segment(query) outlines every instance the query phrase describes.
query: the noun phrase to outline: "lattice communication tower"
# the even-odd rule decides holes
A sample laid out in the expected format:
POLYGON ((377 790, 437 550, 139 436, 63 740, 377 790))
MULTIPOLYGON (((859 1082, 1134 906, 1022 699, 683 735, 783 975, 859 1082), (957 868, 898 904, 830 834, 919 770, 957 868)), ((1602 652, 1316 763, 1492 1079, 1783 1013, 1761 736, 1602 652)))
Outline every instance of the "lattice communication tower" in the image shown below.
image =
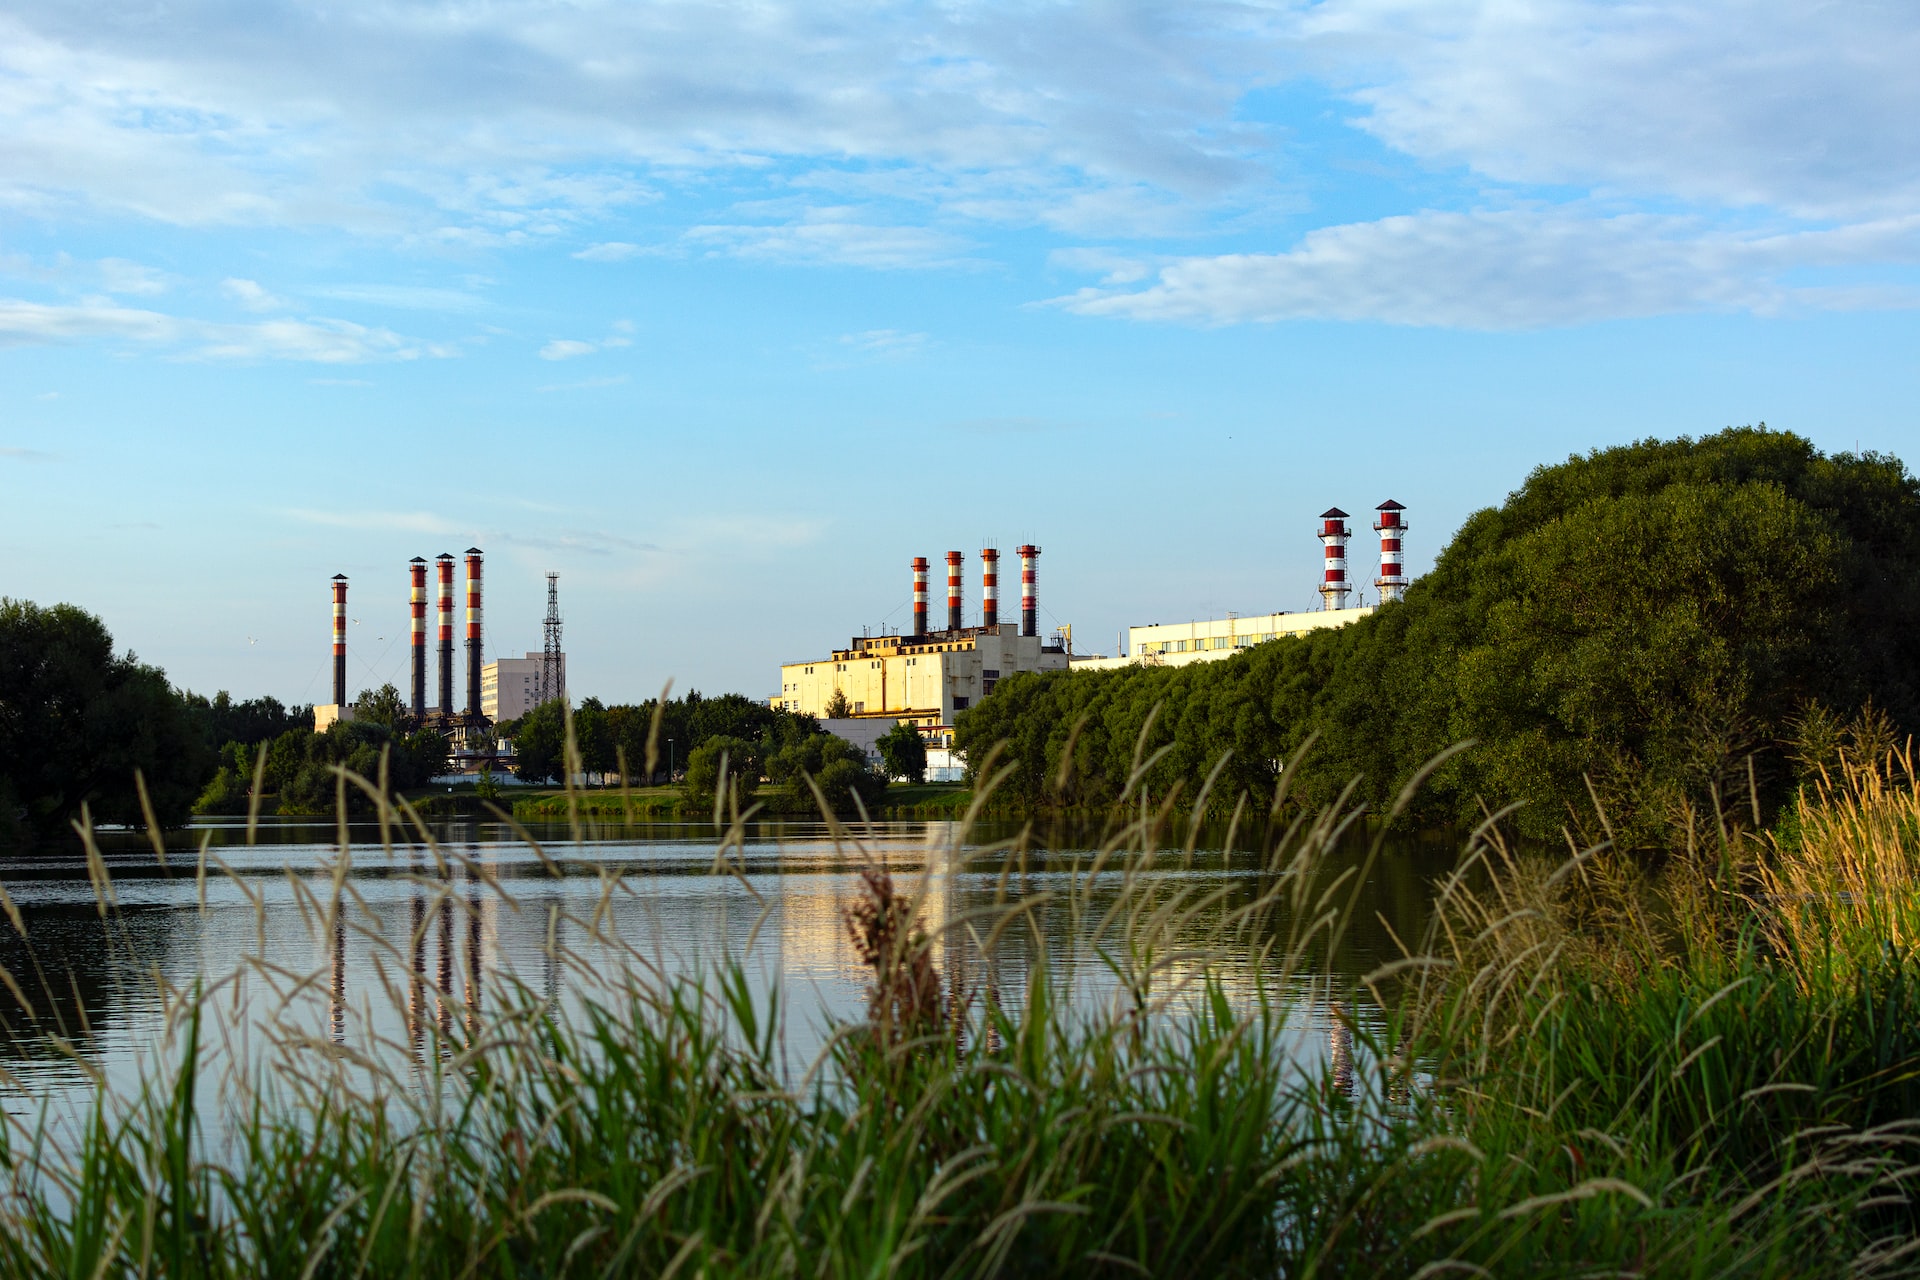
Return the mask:
POLYGON ((541 704, 566 697, 562 640, 562 618, 559 609, 557 591, 558 572, 548 572, 547 577, 547 608, 544 623, 544 645, 537 703, 541 704))

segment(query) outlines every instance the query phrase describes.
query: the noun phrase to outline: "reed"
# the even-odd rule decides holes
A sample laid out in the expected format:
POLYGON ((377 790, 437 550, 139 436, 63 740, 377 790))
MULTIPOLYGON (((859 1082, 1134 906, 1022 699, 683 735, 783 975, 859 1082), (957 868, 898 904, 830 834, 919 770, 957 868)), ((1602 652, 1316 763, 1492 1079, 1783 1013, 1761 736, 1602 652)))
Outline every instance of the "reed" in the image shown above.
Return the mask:
MULTIPOLYGON (((385 938, 356 911, 352 863, 417 846, 435 865, 418 883, 464 913, 452 872, 511 910, 514 886, 464 857, 382 788, 344 774, 379 810, 379 848, 341 847, 326 889, 303 898, 318 936, 360 928, 392 961, 385 994, 410 1041, 317 1036, 297 1019, 267 1020, 272 1052, 209 1065, 243 984, 288 1000, 327 981, 251 955, 240 973, 169 997, 170 1067, 133 1098, 102 1097, 82 1126, 16 1121, 0 1135, 0 1274, 24 1276, 1256 1276, 1508 1274, 1803 1275, 1822 1267, 1897 1273, 1916 1262, 1911 1182, 1920 1038, 1910 953, 1867 914, 1825 910, 1817 932, 1796 932, 1759 899, 1710 899, 1710 929, 1646 904, 1674 889, 1616 878, 1604 847, 1556 864, 1512 849, 1489 818, 1443 885, 1431 934, 1353 990, 1325 978, 1368 864, 1337 872, 1336 850, 1359 837, 1358 809, 1342 806, 1267 828, 1258 892, 1228 908, 1172 876, 1194 849, 1160 842, 1180 798, 1128 795, 1129 818, 1048 888, 1022 891, 1022 872, 1043 856, 1027 838, 975 849, 956 836, 913 867, 885 866, 858 825, 824 820, 869 875, 850 921, 876 981, 870 1022, 834 1028, 816 1062, 786 1062, 789 1010, 748 981, 753 936, 703 976, 669 978, 615 929, 609 904, 631 886, 604 872, 599 901, 548 932, 577 999, 565 1004, 494 974, 486 1009, 428 1017, 406 962, 441 903, 407 937, 385 938), (1037 962, 1008 990, 990 958, 1041 909, 1070 911, 1112 979, 1097 999, 1037 962), (916 914, 935 878, 964 866, 1000 876, 993 904, 955 921, 916 914), (1328 1054, 1298 1013, 1302 996, 1338 1013, 1328 1054), (963 981, 926 958, 962 947, 979 962, 963 981), (194 1106, 201 1072, 225 1070, 213 1112, 194 1106)), ((1811 796, 1806 828, 1840 840, 1913 838, 1858 790, 1811 796)), ((749 811, 715 804, 716 874, 738 874, 749 811)), ((1873 889, 1897 862, 1894 846, 1860 852, 1846 875, 1873 889)), ((566 854, 529 843, 553 875, 566 854)), ((114 889, 100 866, 96 886, 109 916, 114 889)), ((1781 854, 1771 884, 1799 874, 1781 854)))

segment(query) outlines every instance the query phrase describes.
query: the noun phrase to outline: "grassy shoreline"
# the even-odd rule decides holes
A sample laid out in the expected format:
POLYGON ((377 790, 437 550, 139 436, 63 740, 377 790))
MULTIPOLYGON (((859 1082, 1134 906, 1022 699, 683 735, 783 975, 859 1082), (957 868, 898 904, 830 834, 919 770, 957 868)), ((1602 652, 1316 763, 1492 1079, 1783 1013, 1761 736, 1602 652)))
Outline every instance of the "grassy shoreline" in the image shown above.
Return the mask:
MULTIPOLYGON (((567 920, 578 941, 552 958, 592 995, 576 1018, 517 986, 468 1024, 426 1021, 424 1066, 363 1061, 302 1039, 223 1094, 221 1117, 194 1114, 192 1082, 213 997, 176 992, 170 1006, 180 1067, 64 1149, 17 1120, 0 1132, 0 1275, 409 1276, 1646 1275, 1703 1277, 1911 1273, 1920 1249, 1920 971, 1920 781, 1901 760, 1859 768, 1802 801, 1791 845, 1744 840, 1653 870, 1603 846, 1557 861, 1514 850, 1492 821, 1472 834, 1408 958, 1337 988, 1319 967, 1344 930, 1351 889, 1331 856, 1361 820, 1337 809, 1272 830, 1255 899, 1201 937, 1154 814, 1114 833, 1085 870, 1042 892, 1081 916, 1127 998, 1078 1008, 1040 963, 1018 993, 938 968, 913 888, 873 871, 846 924, 872 980, 868 1020, 839 1028, 822 1058, 796 1075, 779 1065, 783 1006, 754 993, 737 965, 696 983, 587 957, 583 940, 619 952, 598 911, 567 920), (1305 985, 1338 1014, 1327 1055, 1304 1058, 1283 994, 1305 985), (1217 965, 1249 949, 1266 957, 1264 986, 1230 993, 1217 965), (240 1138, 216 1155, 204 1135, 217 1120, 240 1138), (1117 907, 1092 911, 1100 876, 1118 885, 1117 907)), ((1017 928, 1034 902, 1009 896, 969 929, 1017 928)), ((315 923, 335 929, 354 908, 339 873, 315 923)), ((505 899, 512 886, 438 847, 505 899)), ((431 840, 404 810, 383 817, 431 840)))

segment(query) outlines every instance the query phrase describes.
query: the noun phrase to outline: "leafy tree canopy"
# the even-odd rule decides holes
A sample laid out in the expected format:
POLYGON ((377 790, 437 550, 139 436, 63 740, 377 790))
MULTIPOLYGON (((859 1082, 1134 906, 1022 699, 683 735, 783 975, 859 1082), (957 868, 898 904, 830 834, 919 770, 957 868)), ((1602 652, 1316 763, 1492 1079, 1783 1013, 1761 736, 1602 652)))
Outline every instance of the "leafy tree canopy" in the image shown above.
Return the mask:
POLYGON ((71 605, 43 606, 0 598, 0 841, 17 842, 59 834, 85 804, 99 822, 144 822, 135 782, 136 770, 144 779, 157 820, 168 826, 184 822, 214 760, 203 707, 170 687, 161 669, 141 664, 132 653, 115 654, 110 634, 99 618, 71 605))
POLYGON ((919 731, 907 721, 898 721, 893 728, 879 738, 876 744, 890 777, 921 784, 925 780, 927 760, 925 743, 919 731))
POLYGON ((1357 775, 1362 798, 1382 806, 1424 762, 1455 741, 1475 741, 1423 790, 1415 820, 1472 819, 1481 804, 1523 803, 1522 828, 1546 836, 1568 821, 1592 829, 1598 803, 1624 840, 1647 844, 1675 818, 1777 805, 1792 783, 1790 743, 1810 713, 1850 715, 1871 700, 1903 733, 1920 726, 1920 579, 1910 571, 1920 547, 1920 488, 1896 458, 1822 453, 1802 438, 1760 426, 1694 440, 1642 441, 1539 468, 1502 506, 1472 515, 1406 599, 1346 628, 1277 640, 1225 661, 1177 668, 1013 676, 957 722, 957 743, 976 761, 1001 741, 1018 767, 1012 786, 1030 803, 1112 803, 1140 757, 1169 748, 1145 778, 1149 788, 1194 790, 1226 752, 1217 801, 1270 801, 1284 772, 1296 802, 1324 803, 1357 775), (1050 790, 1071 737, 1075 769, 1067 796, 1050 790))

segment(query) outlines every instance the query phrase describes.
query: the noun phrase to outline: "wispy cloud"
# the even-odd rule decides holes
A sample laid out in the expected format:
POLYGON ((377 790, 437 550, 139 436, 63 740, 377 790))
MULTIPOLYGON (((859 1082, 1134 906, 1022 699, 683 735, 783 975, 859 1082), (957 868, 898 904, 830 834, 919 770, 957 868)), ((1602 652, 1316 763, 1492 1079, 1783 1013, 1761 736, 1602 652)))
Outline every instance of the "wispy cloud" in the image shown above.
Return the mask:
POLYGON ((125 259, 107 258, 98 263, 103 288, 110 294, 152 296, 164 293, 168 287, 168 278, 164 272, 125 259))
POLYGON ((222 282, 222 292, 248 311, 265 312, 280 309, 286 305, 254 280, 241 278, 228 278, 222 282))
POLYGON ((57 455, 43 451, 13 446, 0 446, 0 457, 11 461, 31 463, 52 462, 57 455))
POLYGON ((1794 278, 1814 270, 1890 261, 1920 262, 1920 216, 1823 232, 1722 232, 1696 219, 1645 215, 1584 216, 1560 210, 1470 214, 1427 213, 1319 229, 1285 252, 1185 258, 1162 267, 1146 288, 1089 287, 1056 302, 1080 314, 1210 324, 1312 319, 1487 329, 1523 329, 1692 311, 1778 311, 1920 304, 1920 293, 1879 287, 1868 290, 1794 278))
POLYGON ((598 351, 599 347, 594 343, 580 340, 556 339, 545 344, 538 353, 541 359, 551 361, 561 361, 592 354, 598 351))
POLYGON ((714 254, 800 265, 834 265, 886 269, 935 268, 974 264, 968 242, 946 232, 915 226, 885 225, 863 220, 850 208, 809 209, 795 221, 778 224, 715 224, 692 227, 683 238, 689 246, 714 254))
POLYGON ((455 346, 405 337, 388 330, 330 318, 271 320, 245 324, 216 323, 105 303, 78 305, 48 304, 0 298, 0 346, 69 343, 90 340, 116 340, 172 349, 185 358, 216 360, 288 360, 333 364, 443 357, 459 354, 455 346))
POLYGON ((517 531, 498 531, 491 535, 493 540, 507 544, 558 553, 588 555, 601 557, 624 553, 658 553, 663 549, 656 544, 604 530, 564 529, 538 533, 529 533, 517 531))
POLYGON ((876 329, 842 336, 839 340, 842 345, 859 352, 887 359, 903 359, 918 353, 925 348, 929 341, 928 334, 890 329, 876 329))
POLYGON ((392 309, 461 313, 479 310, 488 306, 486 298, 472 292, 441 287, 369 283, 319 286, 308 290, 312 295, 332 300, 354 302, 392 309))
POLYGON ((595 244, 572 254, 575 259, 591 262, 606 263, 625 261, 647 252, 639 246, 631 243, 618 241, 611 241, 595 244))

